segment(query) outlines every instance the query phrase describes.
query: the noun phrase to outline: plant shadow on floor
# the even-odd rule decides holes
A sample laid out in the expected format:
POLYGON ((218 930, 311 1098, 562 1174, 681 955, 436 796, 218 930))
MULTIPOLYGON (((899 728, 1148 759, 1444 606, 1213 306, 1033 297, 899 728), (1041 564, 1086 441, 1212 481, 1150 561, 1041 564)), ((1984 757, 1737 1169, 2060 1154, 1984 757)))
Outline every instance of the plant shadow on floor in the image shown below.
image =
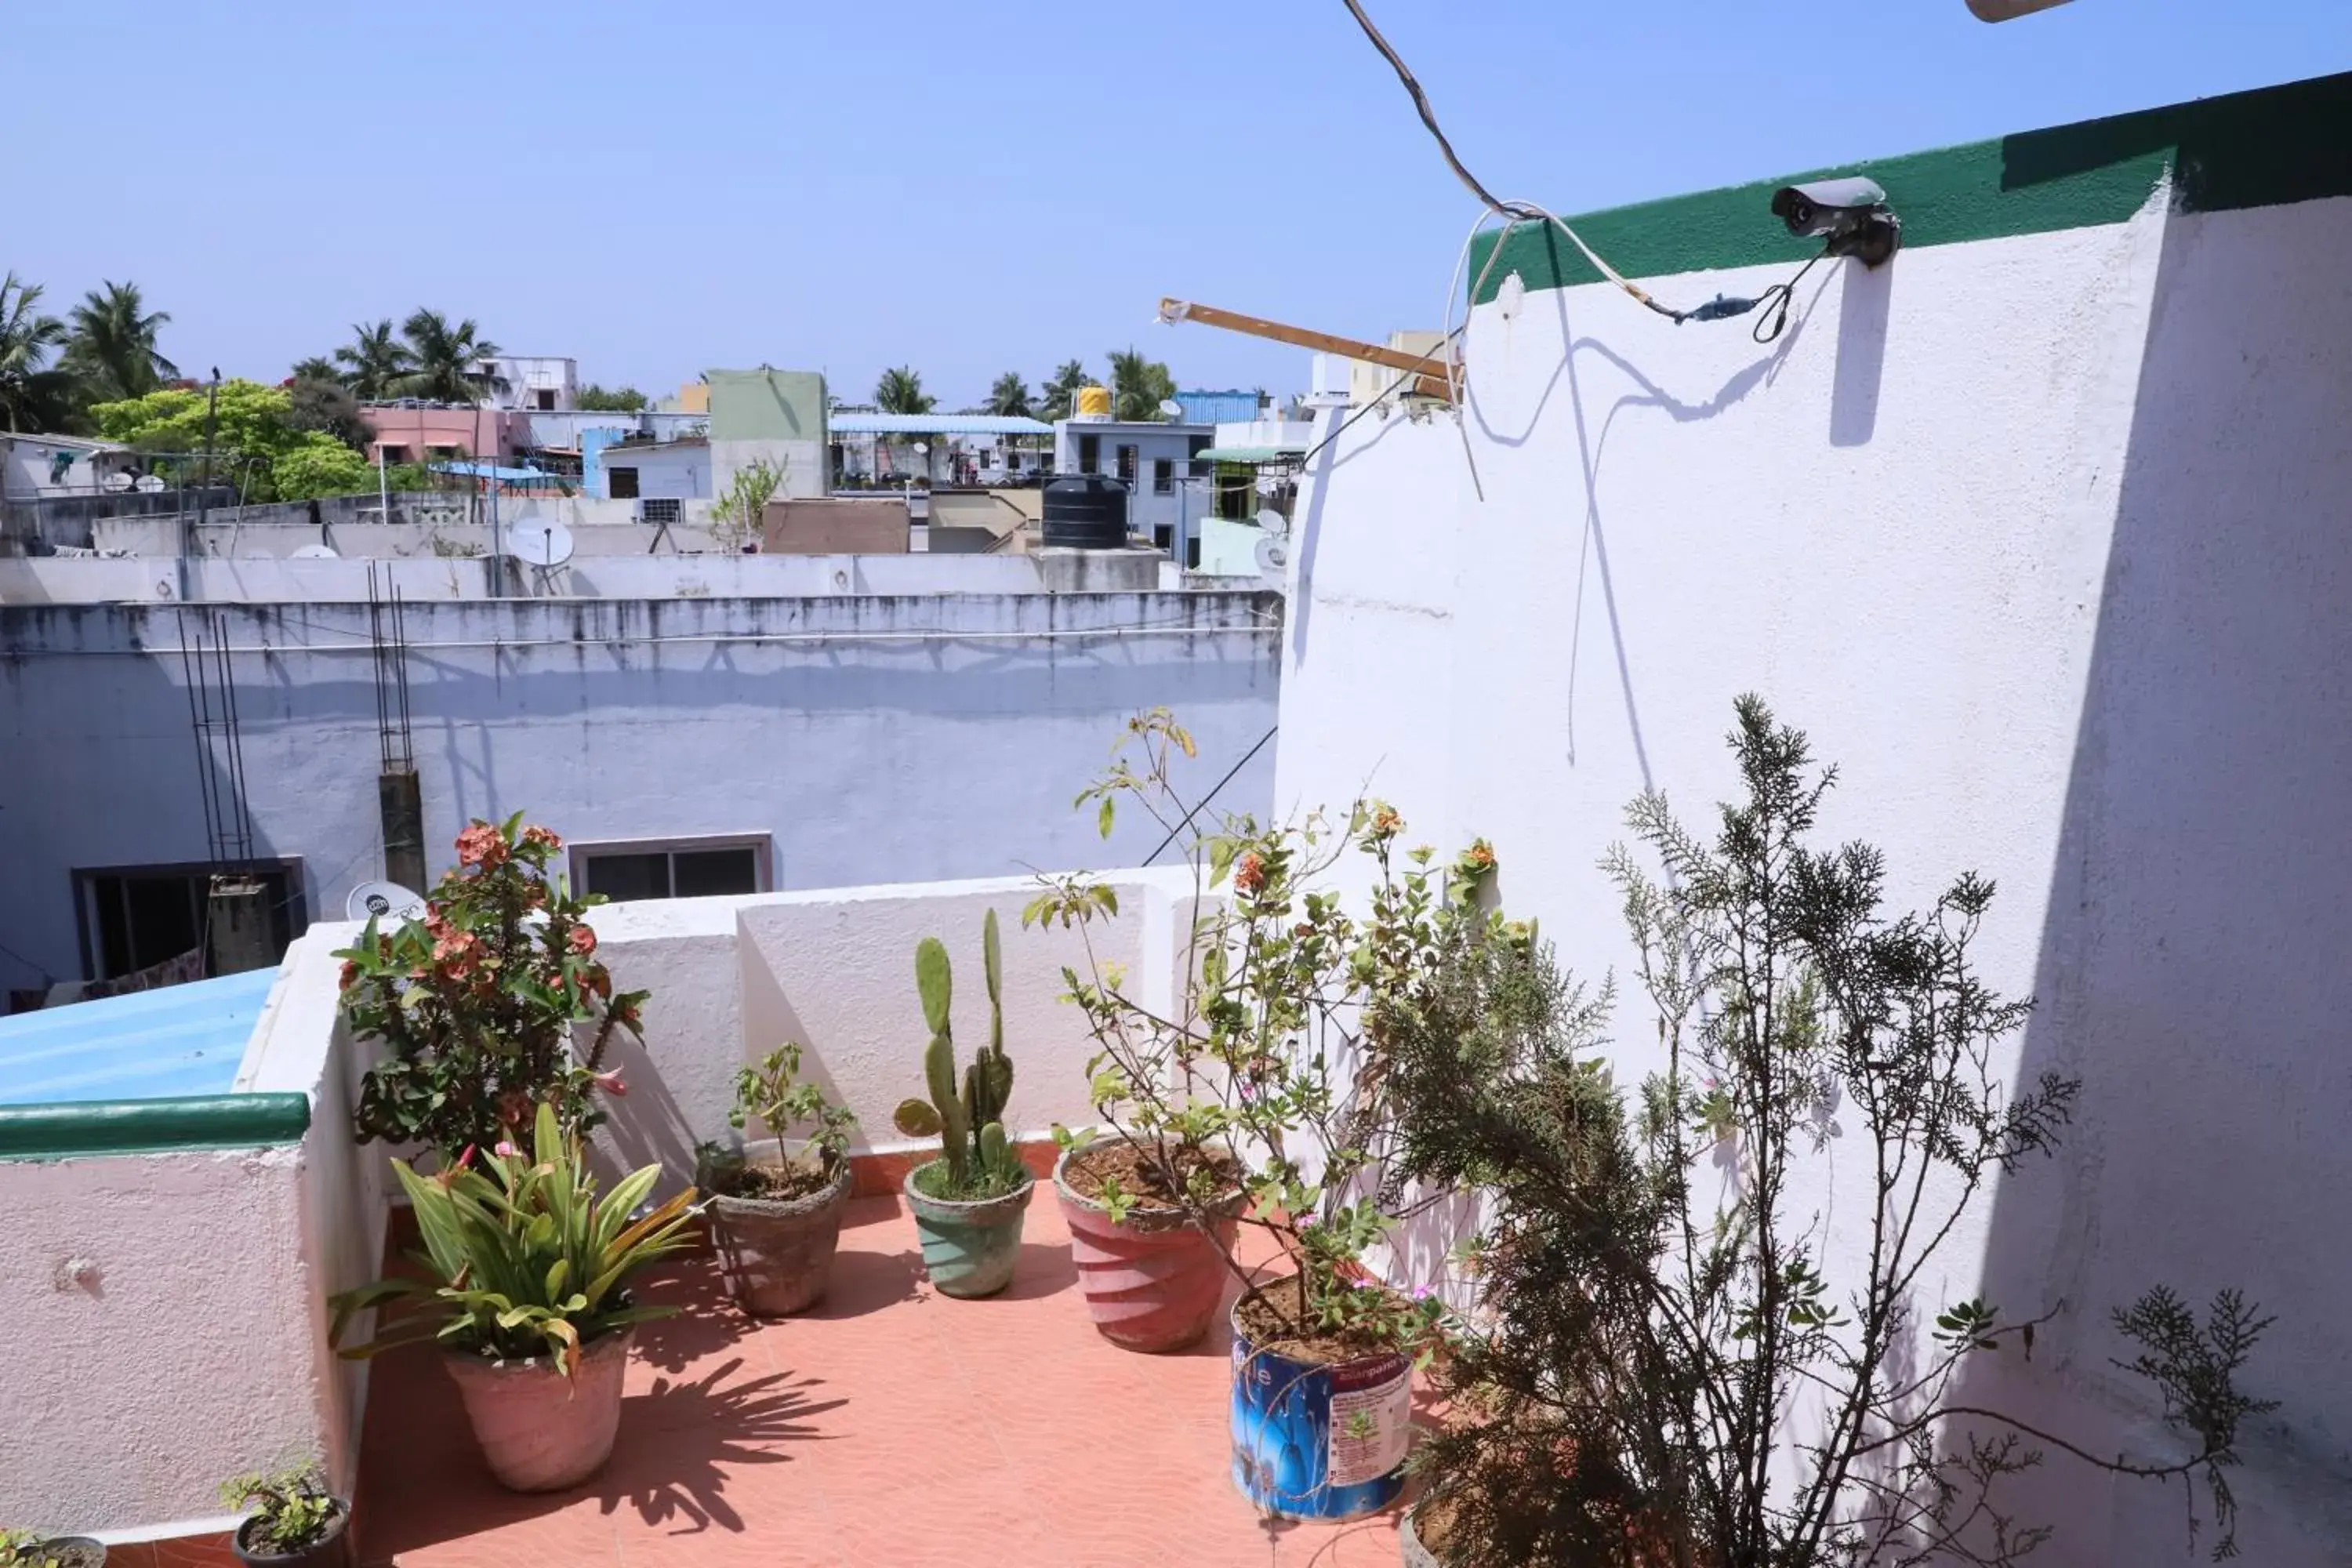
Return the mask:
POLYGON ((824 1440, 815 1418, 846 1405, 845 1397, 820 1397, 825 1380, 781 1373, 730 1382, 744 1365, 739 1357, 710 1368, 698 1378, 658 1378, 650 1391, 624 1399, 621 1439, 604 1473, 589 1487, 607 1516, 629 1505, 647 1526, 675 1525, 668 1534, 696 1534, 713 1527, 739 1534, 748 1526, 724 1495, 731 1473, 743 1467, 791 1462, 780 1445, 824 1440))

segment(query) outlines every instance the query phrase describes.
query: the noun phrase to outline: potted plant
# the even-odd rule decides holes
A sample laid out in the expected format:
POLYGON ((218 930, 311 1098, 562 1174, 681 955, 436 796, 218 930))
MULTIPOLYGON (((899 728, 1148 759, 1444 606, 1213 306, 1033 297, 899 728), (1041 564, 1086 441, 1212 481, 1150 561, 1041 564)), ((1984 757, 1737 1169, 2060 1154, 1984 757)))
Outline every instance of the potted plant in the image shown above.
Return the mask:
POLYGON ((367 1072, 352 1122, 359 1140, 426 1144, 446 1163, 465 1148, 528 1141, 539 1104, 552 1105, 565 1131, 588 1133, 605 1118, 598 1097, 626 1092, 618 1074, 604 1070, 604 1055, 615 1030, 635 1030, 646 992, 615 994, 585 913, 601 897, 576 898, 548 869, 562 841, 547 827, 522 826, 520 813, 497 825, 476 820, 457 838, 457 863, 428 898, 424 917, 385 931, 372 918, 353 947, 341 951, 341 1006, 355 1037, 382 1043, 384 1056, 367 1072), (575 1025, 593 1025, 584 1050, 575 1050, 575 1025))
POLYGON ((730 1123, 739 1130, 756 1119, 773 1139, 773 1150, 731 1151, 706 1144, 698 1180, 711 1197, 707 1208, 726 1274, 740 1303, 754 1316, 782 1316, 806 1310, 826 1289, 841 1222, 853 1185, 848 1147, 855 1114, 827 1101, 815 1082, 796 1081, 803 1047, 789 1041, 738 1074, 730 1123), (797 1151, 786 1141, 786 1129, 807 1125, 814 1133, 797 1151))
MULTIPOLYGON (((1434 1292, 1395 1289, 1365 1261, 1423 1202, 1387 1179, 1394 1130, 1387 1101, 1385 1042, 1361 1024, 1373 996, 1403 984, 1433 961, 1442 931, 1473 921, 1505 932, 1500 917, 1479 914, 1470 898, 1493 869, 1493 854, 1479 843, 1447 870, 1433 869, 1428 849, 1392 859, 1402 823, 1391 809, 1361 805, 1336 830, 1320 815, 1271 831, 1238 816, 1192 840, 1195 920, 1174 1005, 1154 1007, 1132 994, 1115 967, 1097 962, 1071 984, 1097 1048, 1088 1072, 1103 1133, 1087 1148, 1118 1150, 1117 1184, 1149 1183, 1152 1207, 1181 1210, 1234 1281, 1233 1479, 1263 1511, 1290 1518, 1342 1520, 1388 1506, 1401 1494, 1411 1438, 1411 1382, 1444 1315, 1434 1292), (1351 850, 1372 858, 1374 887, 1363 920, 1323 886, 1351 850), (1278 1259, 1270 1271, 1244 1268, 1236 1252, 1236 1218, 1269 1237, 1278 1259)), ((1120 799, 1133 800, 1176 833, 1198 818, 1198 807, 1177 797, 1170 763, 1192 743, 1166 710, 1152 710, 1129 726, 1146 760, 1139 771, 1122 755, 1089 792, 1107 836, 1120 799)), ((1081 926, 1117 910, 1108 889, 1080 877, 1051 878, 1027 917, 1081 926)), ((1137 1205, 1103 1205, 1124 1222, 1137 1205)))
POLYGON ((1867 843, 1822 844, 1815 828, 1835 772, 1814 765, 1805 736, 1745 696, 1729 742, 1743 790, 1696 830, 1647 794, 1627 814, 1646 855, 1620 847, 1606 859, 1632 934, 1637 980, 1656 1009, 1657 1068, 1635 1089, 1613 1084, 1600 1047, 1608 992, 1588 999, 1554 970, 1549 953, 1459 950, 1381 1004, 1403 1170, 1417 1180, 1480 1193, 1474 1307, 1454 1325, 1447 1389, 1454 1415, 1419 1455, 1436 1517, 1416 1519, 1420 1545, 1450 1568, 2013 1563, 2053 1532, 2021 1515, 2008 1493, 2045 1458, 2181 1489, 2190 1535, 2210 1521, 2215 1560, 2233 1554, 2235 1439, 2270 1405, 2241 1386, 2269 1320, 2227 1288, 2202 1315, 2160 1287, 2110 1316, 2132 1359, 2114 1364, 2148 1382, 2179 1446, 2135 1457, 2059 1429, 2039 1410, 2009 1415, 1966 1380, 1968 1368, 2027 1356, 2061 1308, 1920 1298, 1941 1279, 1974 1271, 1983 1200, 2058 1144, 2083 1085, 2055 1072, 2013 1087, 2002 1079, 2031 1005, 1989 986, 1974 953, 1994 888, 1964 872, 1921 910, 1888 908, 1885 855, 1867 843), (1847 1246, 1824 1247, 1819 1155, 1831 1137, 1872 1195, 1840 1218, 1847 1246))
POLYGON ((106 1546, 94 1539, 86 1537, 44 1537, 37 1531, 0 1529, 0 1568, 103 1568, 107 1555, 106 1546))
POLYGON ((959 1088, 950 1024, 951 976, 948 952, 939 939, 927 937, 919 945, 915 961, 919 990, 930 1037, 923 1060, 929 1100, 910 1098, 898 1106, 893 1123, 907 1137, 940 1137, 942 1155, 908 1172, 904 1193, 915 1218, 925 1268, 934 1288, 946 1296, 982 1298, 1004 1289, 1013 1277, 1024 1218, 1035 1182, 1013 1148, 1001 1121, 1013 1078, 1013 1062, 1003 1048, 998 925, 992 909, 983 926, 984 968, 992 1011, 991 1040, 962 1072, 959 1088))
POLYGON ((357 1312, 399 1300, 421 1302, 366 1343, 342 1351, 357 1358, 424 1339, 438 1340, 491 1472, 503 1485, 520 1491, 560 1490, 593 1475, 609 1456, 616 1435, 625 1361, 634 1324, 671 1310, 635 1304, 627 1283, 649 1266, 688 1247, 692 1188, 637 1215, 661 1171, 652 1164, 630 1173, 600 1198, 578 1136, 561 1130, 553 1105, 541 1103, 529 1154, 504 1142, 478 1164, 476 1149, 430 1176, 396 1159, 393 1165, 416 1212, 426 1277, 394 1277, 335 1296, 331 1338, 340 1343, 357 1312))
POLYGON ((351 1562, 349 1503, 332 1494, 318 1467, 304 1464, 270 1474, 249 1474, 232 1479, 220 1488, 223 1505, 232 1511, 247 1513, 234 1533, 231 1545, 238 1560, 251 1568, 341 1568, 351 1562))

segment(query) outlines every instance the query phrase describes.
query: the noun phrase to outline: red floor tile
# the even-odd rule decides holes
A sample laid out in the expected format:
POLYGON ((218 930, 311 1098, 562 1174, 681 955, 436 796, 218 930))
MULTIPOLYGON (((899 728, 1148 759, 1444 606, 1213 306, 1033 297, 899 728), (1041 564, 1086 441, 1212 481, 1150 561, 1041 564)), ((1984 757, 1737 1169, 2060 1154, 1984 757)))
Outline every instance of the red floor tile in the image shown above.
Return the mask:
POLYGON ((806 1317, 757 1323, 734 1310, 709 1259, 683 1260, 646 1285, 643 1297, 683 1308, 679 1316, 640 1327, 629 1367, 620 1440, 605 1471, 575 1491, 536 1498, 506 1493, 487 1477, 446 1371, 428 1349, 403 1350, 377 1362, 368 1415, 359 1504, 368 1561, 419 1568, 555 1568, 555 1564, 717 1568, 911 1568, 979 1561, 1004 1568, 1390 1568, 1399 1560, 1391 1520, 1341 1526, 1273 1525, 1260 1519, 1227 1480, 1226 1339, 1223 1325, 1192 1352, 1149 1358, 1117 1350, 1092 1331, 1069 1263, 1066 1234, 1047 1191, 1028 1210, 1021 1274, 1005 1296, 978 1303, 940 1298, 920 1283, 911 1225, 890 1197, 854 1201, 827 1301, 806 1317))

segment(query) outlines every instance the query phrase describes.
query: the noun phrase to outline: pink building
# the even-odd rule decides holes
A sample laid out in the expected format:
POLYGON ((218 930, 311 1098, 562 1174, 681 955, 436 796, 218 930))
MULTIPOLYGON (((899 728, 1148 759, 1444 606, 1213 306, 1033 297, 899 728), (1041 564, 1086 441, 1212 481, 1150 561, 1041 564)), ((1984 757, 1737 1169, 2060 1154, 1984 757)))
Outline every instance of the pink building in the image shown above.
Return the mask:
POLYGON ((457 457, 505 458, 520 450, 529 434, 526 416, 487 407, 446 406, 407 406, 382 404, 365 405, 362 414, 374 434, 369 449, 372 459, 382 447, 383 459, 389 463, 415 462, 457 457))

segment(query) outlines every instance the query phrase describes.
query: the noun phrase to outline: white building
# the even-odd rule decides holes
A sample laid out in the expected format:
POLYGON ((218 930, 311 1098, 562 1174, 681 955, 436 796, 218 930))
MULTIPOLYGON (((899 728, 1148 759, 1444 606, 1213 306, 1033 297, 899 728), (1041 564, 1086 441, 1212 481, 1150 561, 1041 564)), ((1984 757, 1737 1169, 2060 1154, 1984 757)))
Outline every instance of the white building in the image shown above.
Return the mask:
MULTIPOLYGON (((688 437, 671 440, 626 440, 603 447, 597 456, 606 499, 672 502, 710 500, 713 494, 710 443, 707 437, 688 437)), ((659 508, 649 513, 641 508, 641 515, 656 521, 659 508)), ((674 510, 666 515, 673 521, 678 515, 674 510)))
POLYGON ((55 496, 100 494, 111 488, 129 488, 128 476, 138 464, 137 456, 120 444, 56 434, 31 435, 0 432, 0 500, 28 500, 55 496))
POLYGON ((1181 562, 1206 501, 1206 489, 1185 483, 1194 477, 1194 458, 1215 442, 1216 426, 1162 422, 1123 422, 1080 416, 1055 424, 1054 470, 1061 474, 1107 474, 1123 480, 1129 488, 1129 533, 1146 538, 1181 562))
POLYGON ((574 410, 578 387, 576 359, 556 356, 498 355, 481 360, 476 369, 486 388, 485 405, 499 409, 551 413, 574 410))
MULTIPOLYGON (((1504 906, 1532 918, 1580 978, 1619 977, 1614 1073, 1630 1086, 1659 1060, 1616 895, 1597 867, 1639 792, 1662 789, 1699 832, 1738 785, 1724 742, 1737 693, 1758 690, 1840 771, 1823 836, 1883 846, 1895 907, 1916 909, 1969 868, 2000 889, 1974 952, 1987 984, 2040 1005, 1995 1071, 2011 1084, 2080 1074, 2084 1100, 2055 1158, 2031 1161, 1979 1198, 1919 1305, 1983 1296, 2011 1323, 2049 1312, 2035 1355, 1971 1360, 1961 1393, 2105 1456, 2189 1452, 2122 1357, 2108 1311, 2164 1283, 2200 1310, 2225 1286, 2275 1318, 2242 1377, 2280 1410, 2240 1428, 2241 1554, 2271 1568, 2341 1564, 2352 1532, 2352 1355, 2341 1329, 2352 1251, 2335 1244, 2352 1176, 2345 905, 2352 865, 2344 806, 2352 760, 2352 76, 1867 166, 1912 227, 1886 267, 1825 262, 1798 289, 1786 333, 1759 347, 1748 319, 1675 326, 1591 275, 1537 224, 1473 252, 1466 409, 1367 415, 1308 465, 1292 563, 1276 810, 1347 802, 1370 781, 1425 841, 1492 840, 1504 906)), ((1769 213, 1769 183, 1612 212, 1584 232, 1655 298, 1680 308, 1785 283, 1811 252, 1769 213)), ((2179 1491, 2096 1475, 2055 1452, 2002 1506, 2056 1531, 2053 1566, 2197 1562, 2179 1491)), ((1832 1296, 1864 1266, 1870 1154, 1848 1140, 1791 1178, 1832 1296)))

